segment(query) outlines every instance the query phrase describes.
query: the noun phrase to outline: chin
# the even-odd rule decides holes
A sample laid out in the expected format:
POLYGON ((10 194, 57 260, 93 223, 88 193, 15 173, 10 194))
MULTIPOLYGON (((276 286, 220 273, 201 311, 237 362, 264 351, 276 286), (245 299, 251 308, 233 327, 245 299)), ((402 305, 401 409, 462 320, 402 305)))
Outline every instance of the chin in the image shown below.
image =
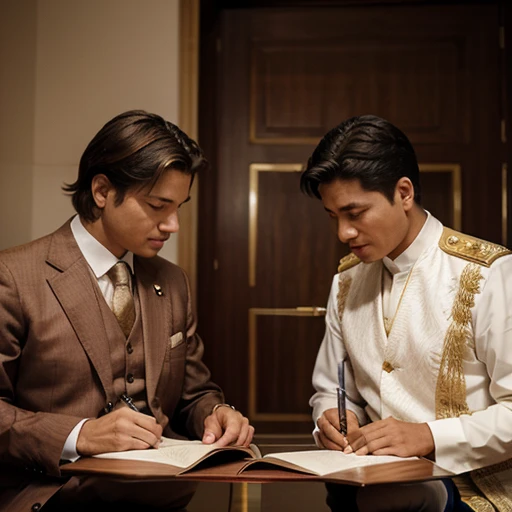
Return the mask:
POLYGON ((150 258, 154 257, 158 254, 159 250, 148 248, 144 248, 136 251, 133 251, 134 255, 145 258, 150 258))

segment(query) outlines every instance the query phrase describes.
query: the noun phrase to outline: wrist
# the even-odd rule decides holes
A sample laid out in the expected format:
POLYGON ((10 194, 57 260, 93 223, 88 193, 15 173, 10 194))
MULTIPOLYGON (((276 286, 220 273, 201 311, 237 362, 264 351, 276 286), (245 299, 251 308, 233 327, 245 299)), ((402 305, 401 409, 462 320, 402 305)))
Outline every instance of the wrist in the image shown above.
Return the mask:
POLYGON ((233 410, 236 410, 235 407, 226 403, 217 403, 213 408, 211 414, 214 414, 219 408, 223 407, 227 407, 233 410))

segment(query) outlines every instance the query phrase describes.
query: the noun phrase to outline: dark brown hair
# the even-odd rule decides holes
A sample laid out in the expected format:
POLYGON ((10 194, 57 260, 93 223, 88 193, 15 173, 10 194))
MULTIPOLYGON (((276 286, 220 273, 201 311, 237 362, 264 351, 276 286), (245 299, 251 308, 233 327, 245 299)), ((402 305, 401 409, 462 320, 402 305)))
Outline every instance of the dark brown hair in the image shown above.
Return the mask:
POLYGON ((414 187, 415 201, 419 204, 421 200, 419 169, 415 152, 409 140, 403 132, 386 120, 370 114, 349 118, 328 132, 322 139, 308 161, 306 169, 301 176, 300 186, 302 191, 309 195, 321 198, 318 190, 319 184, 327 184, 337 180, 358 180, 363 189, 382 193, 393 204, 395 187, 400 178, 405 177, 410 179, 414 187))
POLYGON ((131 110, 118 115, 104 125, 87 146, 80 160, 78 178, 74 183, 64 185, 63 190, 71 195, 74 208, 84 220, 91 222, 97 219, 100 213, 94 202, 91 189, 92 179, 99 174, 104 174, 110 181, 116 191, 116 204, 121 204, 128 189, 154 185, 164 171, 174 169, 194 176, 197 171, 208 165, 199 146, 175 125, 154 114, 139 110, 131 110))

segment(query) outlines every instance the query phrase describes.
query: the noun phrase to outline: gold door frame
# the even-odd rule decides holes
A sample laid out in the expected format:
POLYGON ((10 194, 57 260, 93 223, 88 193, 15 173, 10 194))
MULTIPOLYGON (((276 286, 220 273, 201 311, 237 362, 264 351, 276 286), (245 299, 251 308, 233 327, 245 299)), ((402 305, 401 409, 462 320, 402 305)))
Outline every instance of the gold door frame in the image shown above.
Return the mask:
POLYGON ((257 229, 258 207, 258 193, 259 187, 258 182, 259 172, 302 172, 303 168, 303 164, 272 164, 252 163, 249 168, 249 286, 252 287, 256 286, 256 265, 257 243, 257 229))
MULTIPOLYGON (((294 163, 277 164, 267 163, 252 163, 249 168, 249 245, 248 249, 249 259, 249 274, 248 279, 250 287, 256 287, 257 249, 258 194, 259 188, 258 180, 260 172, 302 172, 304 168, 302 164, 294 163)), ((462 226, 461 217, 462 213, 461 184, 461 165, 452 163, 425 163, 419 165, 420 172, 443 172, 451 174, 453 197, 453 228, 459 232, 462 226)), ((504 194, 506 195, 506 184, 505 182, 504 194)), ((504 223, 506 230, 506 217, 504 223)), ((506 182, 506 172, 504 175, 506 182)))

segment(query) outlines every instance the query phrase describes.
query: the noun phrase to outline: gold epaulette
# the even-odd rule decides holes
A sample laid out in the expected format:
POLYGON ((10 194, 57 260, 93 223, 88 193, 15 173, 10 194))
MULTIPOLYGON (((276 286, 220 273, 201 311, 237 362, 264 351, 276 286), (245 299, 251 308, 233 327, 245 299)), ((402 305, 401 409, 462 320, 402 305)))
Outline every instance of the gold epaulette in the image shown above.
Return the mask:
POLYGON ((358 264, 361 260, 356 256, 352 253, 349 253, 349 254, 342 258, 339 263, 338 268, 338 273, 342 272, 349 269, 358 264))
POLYGON ((485 266, 490 267, 493 262, 500 257, 512 253, 510 250, 505 247, 470 236, 458 232, 444 226, 442 235, 439 242, 439 247, 447 253, 461 258, 465 260, 485 266))

